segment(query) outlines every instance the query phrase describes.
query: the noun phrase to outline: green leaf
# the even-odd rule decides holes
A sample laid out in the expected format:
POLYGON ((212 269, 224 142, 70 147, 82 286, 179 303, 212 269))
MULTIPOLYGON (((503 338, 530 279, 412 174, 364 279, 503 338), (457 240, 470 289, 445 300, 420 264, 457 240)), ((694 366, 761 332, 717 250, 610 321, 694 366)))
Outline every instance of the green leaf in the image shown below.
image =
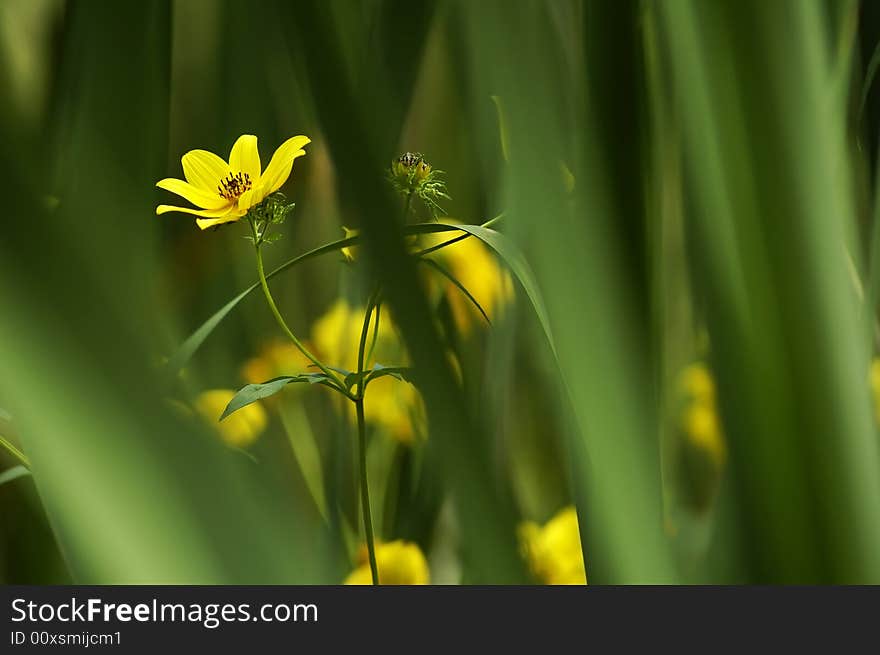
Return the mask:
POLYGON ((4 484, 25 476, 30 475, 30 471, 23 465, 17 465, 1 473, 0 474, 0 485, 4 484))
POLYGON ((328 365, 327 368, 335 372, 339 373, 344 377, 346 377, 352 373, 352 372, 346 369, 338 367, 328 365))
POLYGON ((377 363, 373 366, 372 370, 368 372, 366 382, 368 384, 375 379, 387 376, 391 376, 399 380, 414 384, 414 369, 411 367, 388 367, 377 363))
POLYGON ((448 271, 433 260, 424 258, 419 260, 435 270, 452 283, 477 309, 481 314, 489 326, 491 322, 487 314, 473 295, 469 292, 467 288, 448 271))
POLYGON ((364 371, 360 373, 352 372, 347 375, 344 380, 347 389, 351 389, 359 382, 361 378, 365 378, 365 388, 371 381, 384 376, 391 376, 399 380, 413 384, 413 369, 410 367, 386 366, 376 363, 371 370, 364 371))
POLYGON ((0 408, 0 420, 2 420, 8 422, 12 421, 12 415, 7 411, 2 408, 0 408))
MULTIPOLYGON (((167 372, 172 376, 182 369, 206 339, 226 316, 245 298, 260 287, 260 283, 255 283, 229 301, 198 328, 184 341, 169 359, 166 365, 167 372)), ((356 245, 362 240, 359 234, 323 245, 289 260, 268 273, 266 277, 270 279, 304 261, 329 253, 338 251, 345 247, 356 245)), ((449 225, 438 223, 424 223, 404 226, 403 231, 405 235, 424 234, 464 230, 465 226, 449 225)), ((484 225, 492 224, 499 219, 495 218, 484 225)), ((468 226, 476 229, 481 226, 468 226)))
POLYGON ((276 394, 289 384, 294 383, 307 382, 311 384, 324 384, 334 388, 328 376, 323 373, 310 373, 293 376, 282 376, 263 383, 249 384, 241 388, 230 401, 220 418, 222 420, 239 409, 259 400, 276 394))

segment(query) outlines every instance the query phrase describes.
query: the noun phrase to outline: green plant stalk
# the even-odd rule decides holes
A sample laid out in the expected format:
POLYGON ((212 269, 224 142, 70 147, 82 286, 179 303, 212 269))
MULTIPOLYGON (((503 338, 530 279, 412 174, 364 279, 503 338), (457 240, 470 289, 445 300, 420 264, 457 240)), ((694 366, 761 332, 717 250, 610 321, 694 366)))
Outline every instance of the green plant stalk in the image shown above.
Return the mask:
POLYGON ((0 434, 0 446, 12 455, 23 465, 29 470, 31 469, 31 465, 30 461, 24 453, 8 440, 0 434))
POLYGON ((348 392, 339 377, 329 369, 315 356, 306 348, 287 325, 278 308, 269 289, 263 265, 261 250, 261 244, 257 242, 255 233, 255 248, 258 274, 261 286, 268 305, 279 326, 293 342, 303 355, 311 361, 326 375, 333 381, 340 392, 353 400, 353 396, 348 392))
POLYGON ((365 535, 373 585, 379 585, 378 569, 376 559, 371 507, 367 473, 366 432, 364 410, 365 383, 363 374, 364 368, 364 356, 371 315, 378 299, 379 289, 377 288, 371 295, 367 303, 359 345, 357 371, 358 375, 357 390, 354 399, 357 417, 361 496, 365 535))

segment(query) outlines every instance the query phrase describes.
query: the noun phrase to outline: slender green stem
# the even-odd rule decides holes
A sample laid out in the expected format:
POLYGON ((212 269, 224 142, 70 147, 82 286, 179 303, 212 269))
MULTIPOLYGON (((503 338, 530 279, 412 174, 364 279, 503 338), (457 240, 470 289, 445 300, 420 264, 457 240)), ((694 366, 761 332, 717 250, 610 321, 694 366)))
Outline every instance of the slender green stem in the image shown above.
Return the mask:
POLYGON ((403 216, 405 224, 409 216, 410 211, 411 207, 413 193, 414 192, 410 191, 406 198, 405 206, 403 216))
POLYGON ((355 402, 357 416, 360 471, 362 509, 369 561, 373 585, 380 585, 375 550, 375 542, 372 524, 372 517, 367 474, 366 441, 366 435, 364 411, 364 398, 357 398, 355 402))
POLYGON ((353 400, 353 396, 346 390, 344 385, 337 375, 329 369, 315 356, 302 343, 289 328, 281 314, 275 302, 269 289, 264 269, 261 252, 261 247, 258 242, 255 248, 256 252, 257 268, 261 286, 270 309, 278 324, 285 333, 293 342, 303 355, 311 361, 326 375, 335 383, 339 391, 348 397, 353 400))
POLYGON ((23 465, 30 470, 31 469, 31 465, 30 461, 25 454, 12 443, 4 437, 0 435, 0 446, 16 458, 23 465))
POLYGON ((373 584, 378 586, 379 582, 375 551, 375 542, 372 523, 372 516, 367 471, 366 436, 364 409, 364 395, 365 390, 364 375, 364 357, 367 337, 372 313, 379 295, 379 291, 377 287, 368 299, 359 343, 357 373, 358 379, 355 400, 358 428, 358 436, 362 508, 364 527, 373 584))

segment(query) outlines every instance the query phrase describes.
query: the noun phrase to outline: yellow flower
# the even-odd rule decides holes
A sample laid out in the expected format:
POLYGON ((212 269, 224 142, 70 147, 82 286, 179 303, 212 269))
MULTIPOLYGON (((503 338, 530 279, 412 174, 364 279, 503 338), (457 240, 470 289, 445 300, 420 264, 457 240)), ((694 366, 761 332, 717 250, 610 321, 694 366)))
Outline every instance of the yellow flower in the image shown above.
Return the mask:
POLYGON ((220 422, 219 418, 235 394, 233 390, 217 389, 203 392, 197 398, 194 403, 195 409, 211 427, 215 429, 227 444, 237 447, 246 447, 255 441, 265 429, 268 422, 266 412, 259 403, 253 403, 244 407, 233 413, 220 422))
MULTIPOLYGON (((364 307, 351 307, 345 299, 337 299, 328 311, 316 320, 312 328, 312 341, 325 360, 333 365, 356 371, 358 353, 365 309, 364 307)), ((385 365, 398 364, 405 358, 405 353, 390 316, 387 307, 383 306, 380 312, 379 328, 373 360, 378 361, 385 365)), ((365 358, 372 343, 375 318, 374 313, 369 330, 365 358)), ((373 363, 365 361, 363 366, 368 369, 373 363)))
POLYGON ((583 585, 587 583, 576 510, 573 506, 567 506, 561 510, 543 526, 530 521, 522 523, 519 528, 520 540, 531 571, 540 582, 549 585, 583 585))
MULTIPOLYGON (((293 375, 309 371, 312 364, 293 343, 287 340, 276 339, 268 342, 261 347, 257 355, 247 360, 241 370, 242 379, 251 384, 261 383, 283 375, 293 375)), ((291 388, 297 386, 291 384, 291 388)))
MULTIPOLYGON (((414 386, 408 383, 397 380, 389 375, 370 382, 364 403, 366 421, 379 426, 388 432, 389 436, 405 444, 411 444, 415 441, 417 434, 424 434, 426 430, 425 423, 425 411, 422 398, 414 386)), ((352 423, 356 420, 355 407, 348 402, 352 423)))
MULTIPOLYGON (((366 422, 381 428, 390 436, 403 443, 412 443, 418 434, 424 434, 425 412, 422 399, 415 386, 386 375, 369 383, 364 405, 366 422)), ((352 308, 345 300, 340 299, 312 326, 312 342, 324 361, 351 371, 356 370, 364 313, 364 307, 352 308)), ((405 364, 407 357, 387 310, 382 309, 373 360, 364 362, 364 368, 369 369, 375 361, 387 366, 405 364)), ((353 423, 356 419, 354 404, 346 402, 348 416, 353 423)), ((371 325, 366 346, 368 353, 373 339, 373 322, 371 325)))
MULTIPOLYGON (((425 585, 430 583, 430 575, 427 562, 419 546, 414 543, 401 540, 386 543, 376 543, 376 559, 380 585, 425 585)), ((363 548, 359 558, 360 564, 346 579, 344 585, 368 585, 372 584, 371 572, 365 548, 363 548)))
MULTIPOLYGON (((474 237, 470 237, 443 248, 430 255, 466 288, 483 309, 491 320, 495 319, 512 299, 514 294, 512 280, 508 272, 485 245, 474 237)), ((475 306, 457 287, 447 280, 433 276, 441 281, 456 325, 465 334, 469 333, 475 323, 485 322, 475 306)), ((451 239, 448 233, 426 237, 426 245, 430 247, 451 239)))
POLYGON ((269 195, 279 189, 290 176, 294 159, 306 153, 302 148, 311 141, 306 136, 295 136, 285 141, 274 153, 266 169, 262 171, 256 136, 250 135, 241 135, 233 146, 227 162, 217 155, 204 150, 193 150, 184 154, 181 161, 186 181, 170 178, 158 181, 157 186, 180 196, 198 207, 194 208, 160 205, 156 210, 157 214, 175 211, 192 214, 199 217, 196 222, 201 229, 238 220, 269 195))

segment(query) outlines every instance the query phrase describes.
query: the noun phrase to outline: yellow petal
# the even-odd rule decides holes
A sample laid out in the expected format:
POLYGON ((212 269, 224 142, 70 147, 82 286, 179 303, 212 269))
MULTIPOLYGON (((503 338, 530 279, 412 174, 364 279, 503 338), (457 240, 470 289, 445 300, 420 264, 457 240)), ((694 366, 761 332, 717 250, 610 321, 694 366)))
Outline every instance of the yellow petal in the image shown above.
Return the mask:
POLYGON ((220 196, 217 192, 211 194, 184 181, 172 178, 168 178, 158 181, 156 186, 176 194, 182 197, 193 204, 203 209, 217 209, 228 204, 228 201, 220 196))
POLYGON ((229 214, 216 218, 200 218, 196 219, 197 226, 203 230, 214 226, 237 221, 241 218, 241 215, 236 212, 230 212, 229 214))
POLYGON ((252 135, 242 135, 237 140, 230 151, 229 167, 233 174, 240 172, 248 174, 253 184, 257 184, 261 173, 261 166, 259 154, 257 146, 257 137, 252 135))
POLYGON ((244 193, 238 198, 237 205, 238 210, 245 214, 249 209, 263 200, 264 197, 261 193, 261 187, 257 186, 257 187, 249 190, 244 193))
POLYGON ((169 212, 178 212, 196 215, 202 217, 213 218, 223 216, 234 211, 233 207, 228 205, 217 209, 196 209, 185 207, 181 207, 166 205, 159 205, 156 210, 157 216, 169 212))
POLYGON ((217 195, 219 182, 230 173, 229 168, 226 162, 216 154, 203 150, 193 150, 184 154, 181 160, 185 176, 188 182, 199 189, 217 195))
POLYGON ((307 136, 293 136, 278 147, 273 155, 263 175, 261 182, 266 195, 271 194, 284 184, 291 172, 294 159, 306 153, 301 149, 311 141, 307 136))

